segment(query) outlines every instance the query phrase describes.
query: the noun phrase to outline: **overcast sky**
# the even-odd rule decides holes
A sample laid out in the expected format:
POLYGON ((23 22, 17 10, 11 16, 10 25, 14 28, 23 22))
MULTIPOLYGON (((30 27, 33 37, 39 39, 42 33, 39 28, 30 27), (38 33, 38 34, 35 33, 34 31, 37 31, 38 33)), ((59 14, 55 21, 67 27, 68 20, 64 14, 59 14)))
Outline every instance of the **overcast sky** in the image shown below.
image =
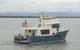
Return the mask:
POLYGON ((0 12, 38 12, 36 11, 41 10, 47 12, 45 11, 52 12, 61 12, 65 11, 68 12, 66 11, 79 12, 80 10, 80 0, 0 0, 0 12))

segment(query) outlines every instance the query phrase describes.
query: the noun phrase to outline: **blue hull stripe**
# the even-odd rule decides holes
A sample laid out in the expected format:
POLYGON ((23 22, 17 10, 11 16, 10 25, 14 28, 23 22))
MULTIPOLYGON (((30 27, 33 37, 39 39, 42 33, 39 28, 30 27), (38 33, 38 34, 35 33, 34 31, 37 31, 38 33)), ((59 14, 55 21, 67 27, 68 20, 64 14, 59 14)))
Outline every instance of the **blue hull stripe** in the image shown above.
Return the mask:
POLYGON ((58 31, 57 35, 45 36, 32 36, 28 38, 30 39, 27 39, 31 42, 29 43, 35 43, 42 42, 55 41, 61 40, 65 40, 66 35, 68 31, 67 29, 67 31, 59 32, 58 31))

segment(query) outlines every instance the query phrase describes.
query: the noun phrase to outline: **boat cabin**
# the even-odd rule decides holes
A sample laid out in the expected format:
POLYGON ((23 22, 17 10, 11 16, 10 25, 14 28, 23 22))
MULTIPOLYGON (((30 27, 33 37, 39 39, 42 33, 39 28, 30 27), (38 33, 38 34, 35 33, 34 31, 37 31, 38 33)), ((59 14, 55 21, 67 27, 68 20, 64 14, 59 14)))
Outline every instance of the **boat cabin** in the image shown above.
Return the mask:
POLYGON ((60 23, 60 21, 59 20, 55 18, 56 19, 50 18, 43 18, 42 22, 40 22, 38 26, 34 27, 22 27, 21 30, 22 33, 20 34, 25 37, 28 36, 47 36, 55 34, 54 35, 59 31, 60 23))

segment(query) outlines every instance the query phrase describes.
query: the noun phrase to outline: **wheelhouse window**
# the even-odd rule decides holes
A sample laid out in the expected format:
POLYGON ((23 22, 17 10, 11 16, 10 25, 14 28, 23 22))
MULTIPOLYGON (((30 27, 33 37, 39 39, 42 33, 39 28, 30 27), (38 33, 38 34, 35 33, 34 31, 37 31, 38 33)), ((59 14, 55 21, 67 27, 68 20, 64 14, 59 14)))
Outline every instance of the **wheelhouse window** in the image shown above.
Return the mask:
POLYGON ((49 34, 49 30, 41 30, 41 34, 49 34))
POLYGON ((52 28, 59 28, 61 26, 58 24, 52 24, 52 28))

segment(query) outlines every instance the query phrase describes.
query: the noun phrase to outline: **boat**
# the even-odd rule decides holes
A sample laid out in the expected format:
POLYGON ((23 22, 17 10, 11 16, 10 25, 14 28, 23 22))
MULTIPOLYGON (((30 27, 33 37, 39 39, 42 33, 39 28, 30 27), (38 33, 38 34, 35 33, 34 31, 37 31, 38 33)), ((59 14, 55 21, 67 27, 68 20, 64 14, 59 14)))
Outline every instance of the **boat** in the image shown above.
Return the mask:
MULTIPOLYGON (((43 17, 41 16, 37 19, 40 21, 36 24, 35 28, 34 26, 32 27, 30 27, 28 22, 27 19, 22 23, 21 29, 21 33, 17 34, 19 35, 14 36, 14 41, 17 43, 22 43, 31 44, 44 43, 50 42, 61 41, 65 41, 66 40, 66 36, 69 30, 69 29, 64 28, 66 29, 62 29, 60 25, 61 24, 61 20, 60 22, 59 19, 55 17, 43 17)), ((34 20, 33 22, 35 23, 34 20)))

